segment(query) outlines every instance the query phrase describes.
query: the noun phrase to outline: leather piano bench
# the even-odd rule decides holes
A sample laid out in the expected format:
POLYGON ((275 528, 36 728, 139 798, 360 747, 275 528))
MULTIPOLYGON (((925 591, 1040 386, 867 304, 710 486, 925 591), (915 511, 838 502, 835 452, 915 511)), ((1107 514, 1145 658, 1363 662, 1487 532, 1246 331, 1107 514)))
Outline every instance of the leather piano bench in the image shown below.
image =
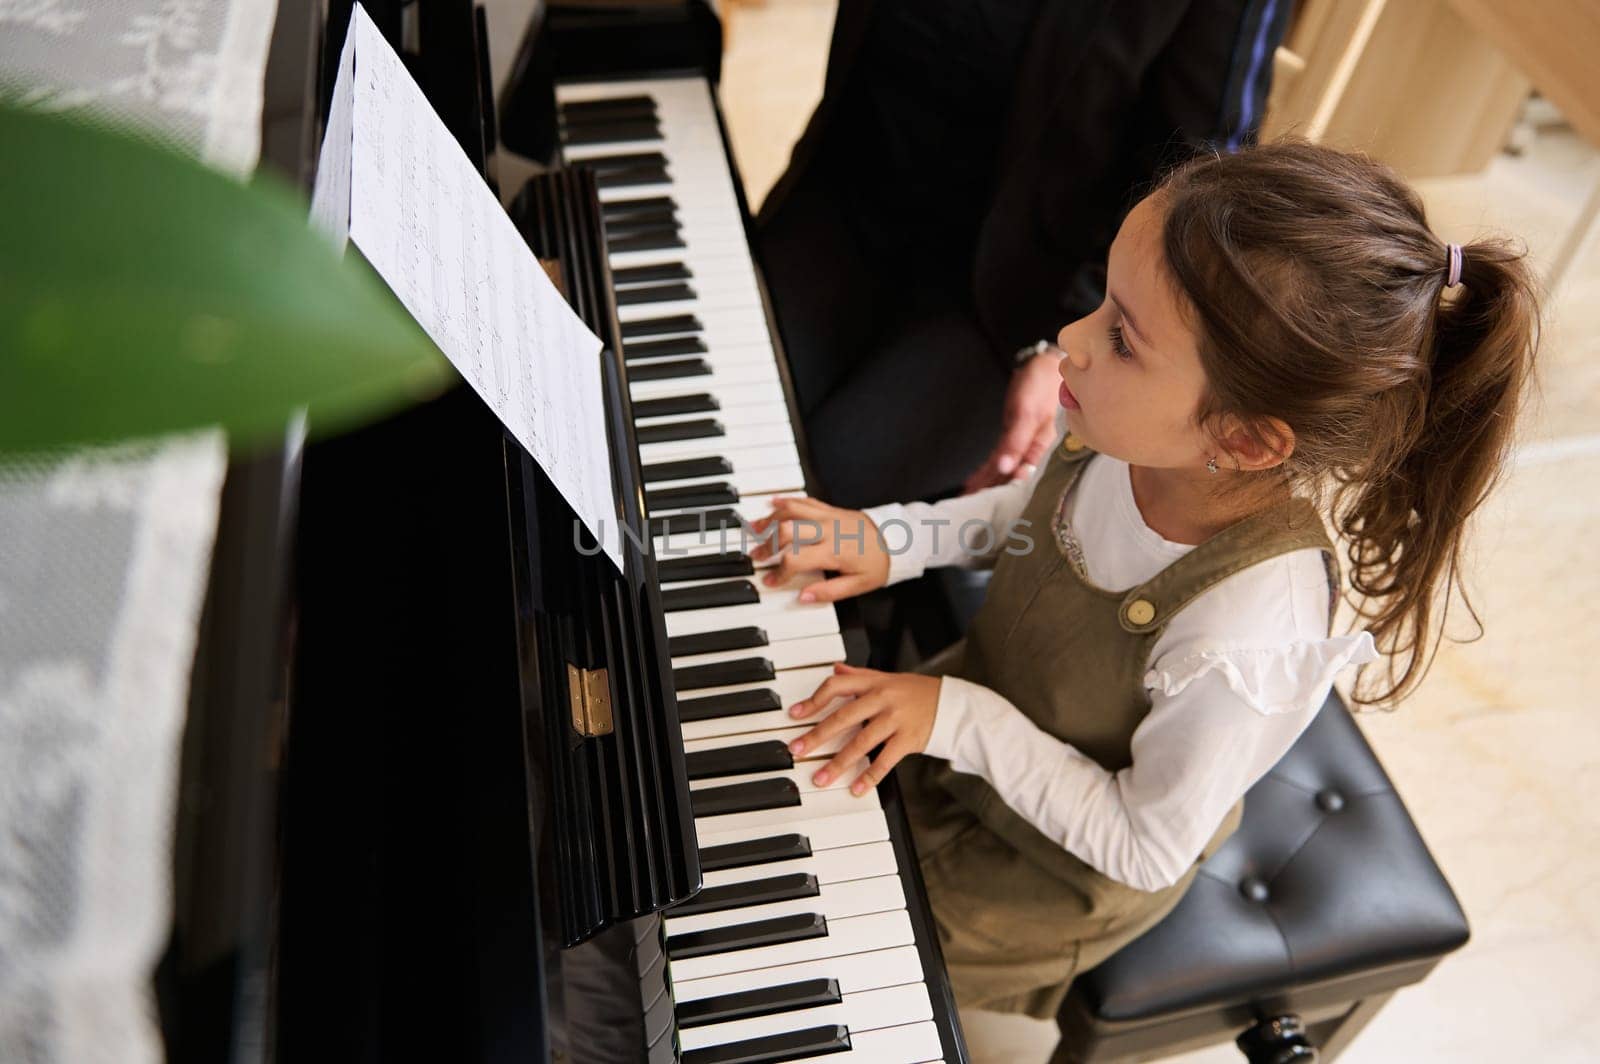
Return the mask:
POLYGON ((1150 1060, 1233 1038, 1253 1064, 1334 1059, 1396 990, 1418 981, 1469 937, 1466 919, 1384 771, 1339 698, 1333 694, 1313 723, 1275 768, 1247 793, 1241 827, 1205 865, 1178 907, 1149 932, 1075 981, 1057 1019, 1063 1035, 1051 1064, 1150 1060))
MULTIPOLYGON (((1075 982, 1057 1017, 1062 1037, 1051 1064, 1148 1061, 1234 1039, 1253 1064, 1334 1059, 1397 989, 1417 982, 1469 937, 1466 918, 1386 774, 1336 693, 1293 747, 1247 794, 1241 827, 1201 869, 1190 891, 1164 921, 1075 982)), ((897 626, 918 648, 962 630, 981 601, 988 574, 945 570, 911 583, 895 611, 897 626)))

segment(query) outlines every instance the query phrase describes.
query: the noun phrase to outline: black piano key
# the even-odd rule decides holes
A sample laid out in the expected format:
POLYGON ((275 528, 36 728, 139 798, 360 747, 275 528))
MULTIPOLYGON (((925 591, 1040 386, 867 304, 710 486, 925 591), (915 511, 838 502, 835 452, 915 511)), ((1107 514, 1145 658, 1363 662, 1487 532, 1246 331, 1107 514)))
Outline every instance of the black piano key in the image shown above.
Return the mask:
POLYGON ((702 848, 698 851, 702 872, 708 872, 810 857, 812 853, 808 838, 801 834, 791 833, 702 848))
POLYGON ((749 648, 770 645, 765 630, 752 626, 686 635, 669 638, 669 656, 674 658, 691 655, 749 648))
POLYGON ((601 114, 617 110, 643 110, 654 111, 658 104, 648 93, 630 96, 586 100, 564 101, 558 107, 563 118, 601 114))
POLYGON ((657 318, 636 320, 622 324, 622 334, 624 341, 646 336, 682 333, 697 333, 703 331, 703 325, 691 314, 682 314, 657 318))
POLYGON ((601 188, 612 188, 669 183, 670 179, 665 169, 656 167, 640 167, 623 170, 618 170, 596 175, 596 185, 601 188))
POLYGON ((772 946, 826 936, 827 932, 826 918, 820 913, 800 913, 786 916, 670 936, 668 940, 669 960, 678 960, 772 946))
POLYGON ((782 706, 776 692, 769 689, 748 690, 678 701, 679 720, 683 722, 711 719, 779 710, 782 706))
POLYGON ((605 224, 605 229, 607 237, 616 237, 632 235, 645 231, 663 228, 678 232, 682 228, 673 212, 664 210, 656 212, 640 212, 632 215, 622 216, 605 224))
POLYGON ((841 1003, 842 998, 837 979, 819 978, 698 999, 677 1004, 676 1019, 681 1029, 841 1003))
POLYGON ((780 1062, 848 1051, 852 1048, 848 1029, 841 1025, 827 1025, 800 1031, 789 1032, 687 1051, 682 1056, 682 1064, 776 1064, 780 1062))
POLYGON ((642 420, 647 418, 716 411, 722 408, 718 399, 710 393, 699 393, 637 401, 631 404, 634 420, 642 420))
POLYGON ((693 897, 668 909, 668 916, 678 917, 730 910, 818 896, 820 891, 817 876, 806 873, 787 874, 705 888, 693 897))
POLYGON ((658 152, 643 152, 591 157, 582 160, 577 164, 593 168, 597 173, 621 169, 628 169, 640 167, 666 167, 668 160, 664 155, 658 152))
POLYGON ((692 752, 685 755, 686 770, 689 780, 699 780, 772 771, 786 771, 794 767, 793 757, 784 742, 774 739, 692 752))
POLYGON ((666 281, 686 281, 694 275, 683 263, 670 262, 658 264, 618 268, 613 270, 613 282, 620 292, 631 290, 632 286, 644 285, 666 281))
POLYGON ((775 777, 691 791, 691 805, 695 819, 739 813, 791 807, 801 804, 799 788, 795 781, 786 777, 775 777))
MULTIPOLYGON (((651 196, 608 201, 601 205, 603 219, 607 222, 637 212, 656 212, 661 210, 676 211, 676 204, 670 196, 651 196)), ((619 276, 620 272, 614 275, 614 280, 619 276)))
POLYGON ((631 363, 638 360, 702 353, 708 350, 704 340, 697 336, 681 336, 662 340, 644 341, 627 344, 624 350, 624 359, 631 363))
POLYGON ((697 298, 696 292, 689 284, 673 283, 619 289, 615 295, 619 306, 637 305, 658 302, 689 300, 697 298))
MULTIPOLYGON (((756 604, 760 599, 759 591, 749 580, 733 580, 717 583, 662 590, 660 596, 663 611, 667 613, 717 607, 756 604)), ((685 514, 676 517, 684 518, 701 516, 685 514)), ((669 526, 667 532, 677 532, 669 526)), ((675 520, 671 518, 654 520, 675 520)))
POLYGON ((775 679, 774 664, 767 658, 751 657, 672 670, 675 690, 682 691, 744 683, 759 683, 775 679))
MULTIPOLYGON (((655 537, 688 533, 701 533, 708 530, 735 528, 742 524, 737 511, 730 509, 712 509, 649 519, 650 534, 655 537)), ((746 582, 742 582, 752 591, 756 590, 746 582)), ((704 608, 699 605, 679 608, 704 608)), ((739 604, 756 599, 742 600, 739 604)))
MULTIPOLYGON (((736 552, 723 553, 663 559, 657 562, 657 574, 659 583, 667 583, 691 580, 729 578, 754 575, 754 563, 747 554, 736 552)), ((726 487, 726 485, 707 485, 711 487, 726 487)), ((650 496, 647 492, 647 502, 650 496)))
POLYGON ((676 226, 649 229, 633 235, 608 238, 606 244, 607 254, 617 254, 628 252, 661 250, 682 248, 687 245, 676 226))
MULTIPOLYGON (((660 141, 664 139, 658 123, 653 120, 637 120, 600 123, 568 124, 562 134, 563 145, 586 146, 612 143, 660 141)), ((667 183, 665 168, 656 167, 641 167, 628 170, 615 170, 597 176, 597 183, 607 188, 609 176, 628 173, 658 172, 663 176, 657 181, 636 181, 616 182, 622 184, 667 183)), ((582 165, 585 160, 575 160, 575 165, 582 165)))
POLYGON ((726 435, 725 427, 715 419, 690 419, 686 420, 636 427, 636 440, 639 445, 695 439, 722 437, 726 435))
MULTIPOLYGON (((671 509, 703 508, 717 506, 731 506, 739 501, 737 490, 728 482, 711 482, 678 488, 646 493, 646 507, 648 511, 671 509)), ((675 580, 706 579, 721 576, 749 575, 754 571, 752 564, 744 568, 714 572, 703 577, 677 576, 675 580)), ((660 580, 667 581, 667 576, 660 576, 660 580)))
POLYGON ((710 375, 713 368, 703 359, 682 359, 637 365, 629 368, 628 375, 630 382, 634 382, 696 377, 710 375))

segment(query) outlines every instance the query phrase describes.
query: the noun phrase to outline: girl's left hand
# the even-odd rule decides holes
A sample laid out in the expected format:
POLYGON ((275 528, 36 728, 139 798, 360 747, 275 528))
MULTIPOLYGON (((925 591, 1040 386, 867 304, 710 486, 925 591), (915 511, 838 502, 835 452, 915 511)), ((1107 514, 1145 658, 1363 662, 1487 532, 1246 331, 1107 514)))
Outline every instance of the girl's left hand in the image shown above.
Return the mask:
POLYGON ((861 731, 812 777, 818 786, 825 786, 881 743, 886 745, 880 754, 849 787, 857 797, 884 779, 889 771, 908 754, 924 751, 931 734, 940 690, 940 677, 909 673, 890 673, 835 664, 834 675, 825 680, 811 697, 790 707, 790 715, 804 720, 843 696, 851 698, 809 732, 790 743, 791 752, 798 756, 859 723, 861 731))

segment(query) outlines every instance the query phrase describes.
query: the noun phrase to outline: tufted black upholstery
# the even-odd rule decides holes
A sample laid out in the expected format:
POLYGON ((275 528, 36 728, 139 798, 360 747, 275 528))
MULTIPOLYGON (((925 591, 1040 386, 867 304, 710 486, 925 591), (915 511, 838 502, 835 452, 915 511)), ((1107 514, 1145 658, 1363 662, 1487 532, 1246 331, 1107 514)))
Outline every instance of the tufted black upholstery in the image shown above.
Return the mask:
MULTIPOLYGON (((1376 757, 1336 694, 1331 696, 1313 723, 1275 768, 1248 792, 1241 827, 1206 864, 1178 907, 1155 928, 1074 982, 1059 1018, 1063 1039, 1056 1062, 1139 1060, 1234 1038, 1259 1019, 1293 1012, 1305 1018, 1313 1041, 1343 1045, 1390 992, 1421 979, 1443 956, 1466 942, 1466 918, 1376 757)), ((986 582, 977 574, 946 570, 922 602, 939 601, 959 630, 981 602, 986 582)))
POLYGON ((1433 961, 1463 944, 1469 936, 1465 917, 1379 763, 1338 698, 1332 695, 1312 725, 1279 764, 1248 793, 1241 827, 1206 864, 1179 906, 1159 925, 1076 982, 1071 994, 1093 1017, 1122 1022, 1161 1018, 1200 1008, 1220 1009, 1271 997, 1281 1002, 1289 990, 1373 972, 1375 990, 1386 973, 1433 961))

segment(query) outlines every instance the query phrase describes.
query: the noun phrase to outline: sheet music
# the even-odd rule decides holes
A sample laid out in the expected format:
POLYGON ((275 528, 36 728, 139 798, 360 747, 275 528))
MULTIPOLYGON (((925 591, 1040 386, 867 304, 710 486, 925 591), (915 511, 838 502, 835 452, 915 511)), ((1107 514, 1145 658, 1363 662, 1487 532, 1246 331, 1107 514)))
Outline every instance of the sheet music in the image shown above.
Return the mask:
POLYGON ((318 228, 329 234, 341 252, 348 238, 350 214, 352 130, 353 113, 352 104, 355 34, 347 33, 342 49, 339 67, 320 151, 310 210, 311 221, 318 228))
MULTIPOLYGON (((622 568, 618 516, 612 486, 599 354, 602 344, 560 295, 486 183, 446 128, 366 12, 355 4, 340 78, 349 78, 349 236, 446 356, 544 470, 617 567, 622 568)), ((331 156, 327 196, 337 202, 342 160, 331 156)), ((340 83, 335 84, 334 109, 340 105, 340 83)), ((329 133, 342 119, 330 114, 329 133)))

